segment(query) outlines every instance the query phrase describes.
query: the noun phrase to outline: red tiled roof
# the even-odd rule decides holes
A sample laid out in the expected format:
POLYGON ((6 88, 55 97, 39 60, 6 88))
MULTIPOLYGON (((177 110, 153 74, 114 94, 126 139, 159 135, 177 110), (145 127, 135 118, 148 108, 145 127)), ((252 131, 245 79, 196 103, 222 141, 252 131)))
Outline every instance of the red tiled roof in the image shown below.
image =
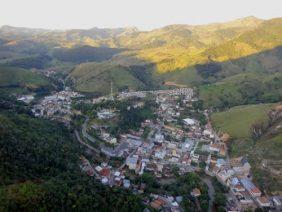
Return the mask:
POLYGON ((110 175, 110 169, 106 168, 104 168, 100 171, 100 175, 106 177, 110 175))
POLYGON ((258 194, 262 192, 256 187, 253 188, 249 191, 252 193, 258 194))

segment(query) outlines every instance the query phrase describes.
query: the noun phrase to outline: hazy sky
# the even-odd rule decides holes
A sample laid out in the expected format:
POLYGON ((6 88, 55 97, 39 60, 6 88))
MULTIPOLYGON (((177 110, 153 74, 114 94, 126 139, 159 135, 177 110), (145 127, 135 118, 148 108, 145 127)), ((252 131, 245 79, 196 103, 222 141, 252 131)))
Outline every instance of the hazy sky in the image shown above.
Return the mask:
POLYGON ((282 0, 0 0, 0 25, 7 25, 55 29, 78 28, 105 27, 113 27, 136 26, 141 29, 145 30, 159 27, 171 24, 204 24, 214 22, 223 22, 252 15, 261 18, 268 19, 274 17, 282 17, 282 0))

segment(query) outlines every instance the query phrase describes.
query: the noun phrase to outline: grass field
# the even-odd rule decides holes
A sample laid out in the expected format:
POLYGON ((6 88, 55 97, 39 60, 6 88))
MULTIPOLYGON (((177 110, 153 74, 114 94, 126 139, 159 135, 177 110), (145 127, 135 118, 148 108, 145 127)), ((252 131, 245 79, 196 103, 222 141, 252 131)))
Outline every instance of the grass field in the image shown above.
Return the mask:
POLYGON ((42 76, 38 74, 25 69, 9 67, 0 67, 0 87, 20 87, 37 88, 43 86, 47 86, 49 83, 47 79, 46 79, 42 76))
POLYGON ((252 105, 240 106, 234 107, 224 112, 214 113, 211 117, 212 123, 218 131, 225 132, 229 133, 231 137, 237 139, 246 138, 250 138, 250 131, 251 125, 257 121, 265 121, 267 118, 267 112, 272 108, 274 104, 259 104, 257 105, 252 105))
POLYGON ((250 161, 252 166, 252 171, 255 182, 263 189, 274 194, 282 193, 282 179, 281 175, 282 171, 282 162, 281 158, 282 146, 282 131, 278 132, 278 134, 271 136, 262 136, 262 138, 256 141, 252 140, 250 134, 250 129, 253 123, 257 121, 266 121, 267 117, 267 112, 276 104, 258 104, 256 105, 247 105, 234 107, 224 112, 214 113, 211 117, 212 123, 216 130, 229 133, 233 140, 229 145, 229 149, 232 157, 246 155, 250 161))

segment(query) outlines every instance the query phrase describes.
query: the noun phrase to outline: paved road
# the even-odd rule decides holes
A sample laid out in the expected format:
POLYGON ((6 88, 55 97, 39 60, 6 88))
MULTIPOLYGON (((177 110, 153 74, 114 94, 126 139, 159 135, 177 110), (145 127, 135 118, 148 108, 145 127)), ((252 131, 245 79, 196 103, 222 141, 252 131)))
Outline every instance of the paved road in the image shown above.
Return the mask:
POLYGON ((86 143, 81 139, 77 130, 75 130, 75 134, 77 139, 79 142, 80 143, 85 146, 91 150, 92 150, 96 153, 98 154, 101 152, 98 150, 86 143))
POLYGON ((212 212, 213 205, 215 192, 214 188, 210 179, 206 177, 201 179, 203 180, 201 181, 203 181, 207 184, 208 188, 208 194, 210 199, 209 202, 209 207, 208 212, 212 212))
POLYGON ((89 120, 89 117, 86 116, 86 120, 84 122, 82 126, 82 133, 83 137, 87 138, 87 139, 93 143, 95 143, 96 142, 94 138, 90 135, 87 133, 87 124, 89 120))

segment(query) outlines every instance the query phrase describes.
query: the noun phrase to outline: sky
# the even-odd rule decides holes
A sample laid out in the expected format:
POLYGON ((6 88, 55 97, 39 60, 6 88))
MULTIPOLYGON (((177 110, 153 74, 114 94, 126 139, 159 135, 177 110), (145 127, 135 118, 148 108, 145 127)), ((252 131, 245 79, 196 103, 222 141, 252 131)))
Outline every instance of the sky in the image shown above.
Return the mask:
POLYGON ((250 16, 254 16, 264 19, 269 19, 275 17, 282 17, 282 0, 0 0, 0 26, 5 25, 39 28, 58 29, 82 28, 81 29, 96 27, 105 28, 130 27, 135 26, 142 30, 148 30, 172 24, 204 24, 218 22, 224 22, 239 18, 250 16))

